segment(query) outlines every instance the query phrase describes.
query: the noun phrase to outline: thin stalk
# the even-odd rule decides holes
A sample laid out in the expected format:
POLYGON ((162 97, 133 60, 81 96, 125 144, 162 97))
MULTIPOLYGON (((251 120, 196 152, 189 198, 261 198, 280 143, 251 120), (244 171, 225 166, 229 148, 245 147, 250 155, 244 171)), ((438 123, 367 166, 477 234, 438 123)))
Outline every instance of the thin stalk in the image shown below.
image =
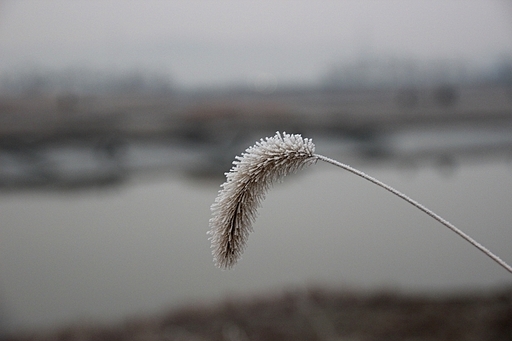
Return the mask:
POLYGON ((501 266, 509 272, 512 273, 512 267, 496 255, 465 233, 446 220, 416 201, 390 186, 352 167, 322 155, 314 154, 313 156, 318 159, 339 167, 363 178, 369 181, 399 197, 414 206, 439 222, 467 241, 501 266))

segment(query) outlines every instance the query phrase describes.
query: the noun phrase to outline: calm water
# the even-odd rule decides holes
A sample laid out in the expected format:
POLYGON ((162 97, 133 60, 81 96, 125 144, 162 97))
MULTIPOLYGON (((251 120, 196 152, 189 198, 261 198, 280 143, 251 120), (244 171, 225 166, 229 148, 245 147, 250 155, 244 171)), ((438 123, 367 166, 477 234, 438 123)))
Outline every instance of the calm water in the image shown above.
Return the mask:
MULTIPOLYGON (((130 316, 158 312, 170 307, 197 302, 214 302, 232 295, 240 296, 312 285, 327 285, 331 287, 386 288, 415 291, 493 288, 512 284, 512 276, 467 243, 422 213, 379 188, 331 166, 318 164, 276 186, 267 196, 242 261, 232 271, 222 271, 214 267, 206 234, 211 205, 223 180, 199 181, 178 177, 137 178, 125 186, 113 189, 63 193, 57 192, 31 192, 5 193, 0 196, 1 235, 0 242, 0 305, 4 330, 46 328, 76 321, 115 321, 130 316)), ((501 162, 460 166, 447 173, 434 168, 407 169, 390 167, 362 167, 365 171, 390 184, 436 211, 508 261, 512 263, 512 209, 512 165, 501 162)))

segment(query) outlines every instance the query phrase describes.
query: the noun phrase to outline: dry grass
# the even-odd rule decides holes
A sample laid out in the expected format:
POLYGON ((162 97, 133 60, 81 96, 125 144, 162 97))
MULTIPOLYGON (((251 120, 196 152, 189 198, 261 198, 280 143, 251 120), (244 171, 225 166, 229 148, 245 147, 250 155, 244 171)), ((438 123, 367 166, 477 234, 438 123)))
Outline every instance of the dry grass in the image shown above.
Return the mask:
POLYGON ((241 257, 249 235, 252 231, 252 225, 257 215, 257 210, 269 189, 274 183, 282 180, 286 175, 297 171, 320 160, 354 174, 384 189, 407 202, 437 221, 468 242, 493 260, 507 271, 512 273, 512 267, 495 254, 451 223, 423 205, 403 193, 371 176, 348 165, 322 155, 315 154, 315 146, 311 139, 304 138, 299 134, 291 134, 276 132, 275 136, 262 139, 253 146, 249 147, 241 156, 237 156, 230 171, 226 173, 226 182, 222 184, 218 195, 211 207, 212 217, 209 222, 210 227, 209 231, 214 262, 219 267, 225 269, 231 269, 241 257))
POLYGON ((471 341, 482 340, 512 340, 512 288, 486 293, 470 293, 450 295, 407 295, 391 292, 363 293, 318 289, 299 291, 290 291, 276 295, 225 301, 213 306, 189 306, 158 316, 135 319, 113 326, 77 325, 41 334, 15 335, 4 339, 13 341, 44 340, 198 340, 295 340, 447 340, 471 341))

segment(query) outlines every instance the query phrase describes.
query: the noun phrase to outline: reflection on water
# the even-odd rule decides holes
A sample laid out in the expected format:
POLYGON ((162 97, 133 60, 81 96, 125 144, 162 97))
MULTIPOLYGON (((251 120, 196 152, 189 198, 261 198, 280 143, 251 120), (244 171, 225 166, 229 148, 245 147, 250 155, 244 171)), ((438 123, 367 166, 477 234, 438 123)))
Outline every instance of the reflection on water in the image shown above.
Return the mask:
MULTIPOLYGON (((234 155, 240 154, 248 145, 252 144, 263 136, 273 136, 276 132, 269 130, 259 135, 255 132, 237 132, 235 128, 222 143, 181 141, 170 137, 162 137, 101 142, 94 138, 82 141, 64 140, 57 143, 34 145, 0 147, 0 190, 40 189, 73 190, 84 188, 120 185, 134 175, 162 173, 183 174, 194 177, 222 177, 225 171, 230 168, 234 155)), ((454 163, 461 159, 471 158, 488 161, 492 157, 502 159, 511 155, 512 144, 511 125, 507 123, 485 125, 411 128, 376 134, 370 132, 359 137, 339 135, 316 134, 313 139, 317 145, 317 152, 345 160, 359 159, 413 165, 425 163, 454 163)))
MULTIPOLYGON (((213 266, 206 233, 210 214, 209 208, 218 191, 221 180, 197 181, 181 178, 138 178, 125 187, 69 193, 37 192, 4 193, 0 198, 2 233, 0 240, 0 296, 6 329, 40 328, 80 320, 115 320, 187 303, 217 300, 232 294, 243 295, 283 288, 302 287, 312 284, 369 288, 396 287, 407 291, 494 287, 512 284, 510 275, 468 244, 425 215, 382 190, 340 170, 319 164, 276 185, 264 202, 242 261, 232 271, 221 271, 213 266)), ((512 261, 510 249, 512 213, 508 204, 512 201, 511 167, 504 163, 457 167, 450 177, 430 168, 421 168, 414 172, 391 168, 364 168, 367 172, 405 192, 434 210, 480 241, 508 262, 512 261)))

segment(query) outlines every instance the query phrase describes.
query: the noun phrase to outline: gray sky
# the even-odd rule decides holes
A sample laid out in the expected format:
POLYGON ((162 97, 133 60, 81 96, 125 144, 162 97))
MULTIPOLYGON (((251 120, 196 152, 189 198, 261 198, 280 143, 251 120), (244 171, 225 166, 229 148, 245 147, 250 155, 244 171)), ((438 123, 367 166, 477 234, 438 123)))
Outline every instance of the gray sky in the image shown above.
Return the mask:
POLYGON ((59 69, 82 66, 104 69, 141 69, 168 73, 177 83, 187 85, 219 84, 228 81, 243 81, 262 73, 272 74, 281 82, 314 81, 334 63, 364 55, 407 56, 420 59, 435 59, 442 58, 475 60, 479 62, 512 52, 512 6, 506 1, 473 0, 455 1, 258 1, 77 1, 34 0, 30 1, 5 1, 0 4, 0 70, 13 70, 31 68, 46 68, 59 69))

